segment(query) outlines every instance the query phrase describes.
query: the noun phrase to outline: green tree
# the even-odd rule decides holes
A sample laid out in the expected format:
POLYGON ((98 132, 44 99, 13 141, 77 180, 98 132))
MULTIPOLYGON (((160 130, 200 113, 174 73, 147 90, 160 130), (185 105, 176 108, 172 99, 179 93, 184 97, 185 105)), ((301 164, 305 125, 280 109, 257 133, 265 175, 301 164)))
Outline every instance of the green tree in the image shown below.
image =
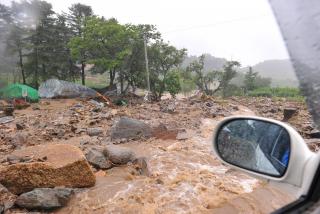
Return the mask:
POLYGON ((244 82, 244 86, 246 91, 250 91, 255 89, 256 88, 257 88, 256 82, 258 75, 258 73, 257 72, 253 72, 252 67, 249 67, 249 70, 246 72, 244 82))
POLYGON ((228 86, 230 85, 230 81, 236 76, 237 72, 237 70, 236 69, 241 66, 239 62, 235 61, 227 61, 223 68, 223 71, 218 74, 219 77, 217 78, 218 80, 218 85, 216 89, 212 92, 215 93, 221 90, 223 98, 224 97, 228 95, 227 94, 228 86))
POLYGON ((145 88, 147 87, 146 80, 145 60, 144 45, 144 39, 148 40, 146 41, 154 42, 162 37, 154 25, 127 25, 127 29, 130 33, 129 34, 129 42, 130 54, 126 57, 124 61, 123 72, 125 79, 128 83, 127 87, 125 88, 125 92, 130 85, 134 91, 136 87, 145 88))
POLYGON ((6 36, 6 32, 8 32, 9 27, 13 20, 12 13, 12 12, 11 8, 10 8, 5 5, 0 3, 0 35, 0 39, 5 39, 7 35, 6 36))
POLYGON ((248 68, 250 69, 246 72, 244 80, 244 88, 246 92, 254 90, 258 88, 269 87, 270 87, 271 83, 271 79, 270 78, 266 78, 259 76, 258 72, 253 72, 251 67, 248 68))
POLYGON ((73 51, 73 58, 77 60, 81 65, 81 79, 82 85, 85 85, 85 69, 87 58, 86 53, 86 49, 85 49, 83 44, 84 40, 84 33, 86 26, 87 19, 93 16, 93 12, 91 6, 88 6, 83 4, 77 3, 78 4, 73 4, 69 9, 69 11, 67 15, 68 19, 68 23, 71 27, 72 34, 76 38, 72 41, 71 45, 74 50, 76 45, 77 45, 81 46, 77 48, 77 51, 73 51))
POLYGON ((126 27, 120 24, 114 19, 105 20, 104 18, 92 17, 86 21, 86 25, 84 29, 82 37, 76 37, 72 38, 69 44, 71 51, 72 55, 76 57, 82 54, 80 52, 85 52, 87 61, 95 65, 97 72, 102 72, 109 71, 110 86, 114 85, 114 82, 116 77, 116 73, 120 72, 119 76, 122 80, 123 75, 121 72, 123 68, 123 62, 130 53, 131 49, 129 47, 129 34, 126 27))
POLYGON ((24 68, 24 61, 23 63, 24 52, 27 44, 26 43, 25 38, 27 35, 27 31, 23 28, 22 27, 17 25, 18 24, 13 24, 9 35, 6 41, 6 52, 13 56, 18 56, 18 61, 17 63, 19 67, 21 72, 22 80, 23 84, 26 84, 26 76, 24 68))
POLYGON ((171 70, 173 71, 168 72, 164 81, 165 83, 165 87, 166 89, 171 95, 173 97, 181 91, 181 82, 180 73, 177 71, 171 70))
POLYGON ((190 92, 191 92, 196 89, 197 85, 196 85, 194 76, 190 70, 179 68, 180 78, 180 82, 181 90, 185 95, 190 92))
POLYGON ((25 39, 27 35, 27 31, 25 27, 26 26, 24 18, 28 17, 26 13, 22 19, 22 15, 23 11, 25 11, 21 9, 26 6, 27 2, 20 3, 12 2, 12 7, 10 8, 0 4, 0 31, 5 33, 1 34, 5 44, 6 44, 5 50, 7 54, 11 56, 16 62, 19 67, 21 74, 23 83, 26 84, 26 77, 23 65, 23 56, 26 44, 25 39))
POLYGON ((207 94, 212 94, 213 92, 210 86, 221 77, 221 72, 217 71, 211 71, 207 72, 204 70, 204 66, 205 54, 202 54, 198 59, 192 62, 187 66, 186 71, 187 72, 196 74, 195 75, 194 80, 199 90, 207 94))
POLYGON ((163 93, 166 89, 166 85, 165 83, 168 73, 173 69, 178 67, 182 62, 186 54, 186 49, 178 49, 160 40, 151 45, 148 49, 150 65, 150 85, 151 91, 155 100, 160 100, 163 93))
POLYGON ((55 14, 52 9, 52 5, 44 1, 32 0, 28 6, 38 13, 38 20, 34 29, 30 30, 30 35, 27 39, 29 43, 29 48, 27 56, 26 69, 27 74, 32 80, 32 85, 37 88, 39 87, 39 82, 53 75, 50 69, 50 65, 51 59, 56 53, 52 52, 52 48, 56 45, 54 42, 55 33, 54 29, 55 19, 55 14))
POLYGON ((51 71, 52 75, 53 76, 59 79, 74 81, 75 79, 79 77, 79 68, 75 64, 71 57, 70 49, 68 48, 68 44, 73 35, 71 30, 67 24, 67 18, 63 13, 62 15, 58 14, 54 24, 53 29, 55 33, 55 37, 51 39, 53 39, 52 43, 53 43, 51 51, 51 58, 49 66, 51 71))

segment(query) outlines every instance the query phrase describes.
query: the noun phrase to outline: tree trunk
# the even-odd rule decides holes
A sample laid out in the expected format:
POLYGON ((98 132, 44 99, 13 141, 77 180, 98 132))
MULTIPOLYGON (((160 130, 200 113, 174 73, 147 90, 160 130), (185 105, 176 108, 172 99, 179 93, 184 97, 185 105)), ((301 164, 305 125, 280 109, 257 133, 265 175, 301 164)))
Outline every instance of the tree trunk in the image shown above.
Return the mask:
POLYGON ((109 74, 110 78, 110 81, 109 85, 112 86, 114 85, 115 73, 115 69, 111 69, 113 70, 110 70, 109 74))
POLYGON ((35 74, 34 81, 36 89, 40 88, 39 87, 38 80, 38 50, 36 47, 36 52, 35 67, 35 74))
POLYGON ((123 73, 121 69, 120 72, 120 90, 122 95, 124 92, 124 82, 123 73))
POLYGON ((19 63, 21 71, 22 78, 23 84, 26 84, 26 80, 24 71, 23 62, 22 55, 22 51, 19 47, 19 63))
POLYGON ((85 85, 85 64, 83 61, 81 64, 81 75, 82 85, 85 85))

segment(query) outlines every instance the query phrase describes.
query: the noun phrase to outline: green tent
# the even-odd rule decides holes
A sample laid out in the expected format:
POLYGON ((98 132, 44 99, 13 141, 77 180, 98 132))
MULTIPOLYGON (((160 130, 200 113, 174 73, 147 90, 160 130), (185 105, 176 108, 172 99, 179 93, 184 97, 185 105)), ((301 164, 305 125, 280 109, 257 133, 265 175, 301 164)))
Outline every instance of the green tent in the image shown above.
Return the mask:
POLYGON ((26 85, 20 84, 11 84, 4 88, 5 89, 0 90, 0 97, 4 99, 22 98, 26 98, 28 101, 32 102, 36 102, 39 100, 38 91, 33 88, 26 85))

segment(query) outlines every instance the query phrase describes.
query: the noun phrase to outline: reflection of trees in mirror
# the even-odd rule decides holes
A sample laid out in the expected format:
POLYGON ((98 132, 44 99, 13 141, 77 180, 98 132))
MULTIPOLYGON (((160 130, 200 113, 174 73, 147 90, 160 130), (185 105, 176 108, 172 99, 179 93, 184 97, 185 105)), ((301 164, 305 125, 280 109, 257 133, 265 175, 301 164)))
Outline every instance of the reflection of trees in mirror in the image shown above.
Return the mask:
POLYGON ((223 159, 228 162, 247 169, 272 175, 277 176, 283 175, 287 167, 290 153, 290 137, 286 130, 281 126, 267 122, 255 120, 248 120, 240 119, 238 120, 234 120, 222 127, 218 136, 218 150, 223 159))

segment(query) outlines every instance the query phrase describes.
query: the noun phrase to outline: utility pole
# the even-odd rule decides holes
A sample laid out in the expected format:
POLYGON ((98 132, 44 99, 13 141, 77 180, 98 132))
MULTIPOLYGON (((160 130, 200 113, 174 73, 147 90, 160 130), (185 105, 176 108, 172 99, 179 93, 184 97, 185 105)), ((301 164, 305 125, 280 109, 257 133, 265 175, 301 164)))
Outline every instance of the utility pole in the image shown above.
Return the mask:
POLYGON ((147 79, 147 86, 148 90, 147 95, 147 100, 149 100, 150 86, 150 78, 149 69, 148 62, 147 47, 147 39, 145 35, 144 36, 144 44, 145 60, 146 67, 147 79))

